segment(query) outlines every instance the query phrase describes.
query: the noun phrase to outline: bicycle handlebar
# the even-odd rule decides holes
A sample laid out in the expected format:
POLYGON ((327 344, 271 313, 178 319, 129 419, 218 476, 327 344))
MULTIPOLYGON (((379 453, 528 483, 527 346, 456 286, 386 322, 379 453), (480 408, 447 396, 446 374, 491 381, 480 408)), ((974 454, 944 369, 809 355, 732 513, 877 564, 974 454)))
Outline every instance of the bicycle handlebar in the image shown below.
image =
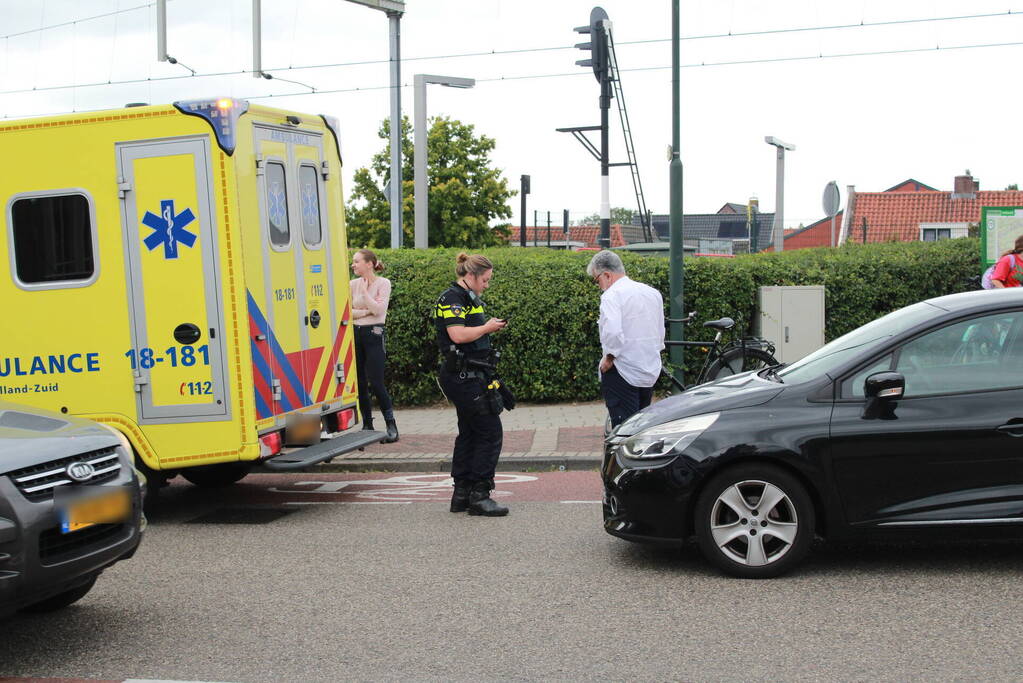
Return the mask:
POLYGON ((686 317, 678 319, 670 318, 665 318, 665 323, 677 323, 688 324, 692 322, 697 314, 697 311, 693 310, 686 317))

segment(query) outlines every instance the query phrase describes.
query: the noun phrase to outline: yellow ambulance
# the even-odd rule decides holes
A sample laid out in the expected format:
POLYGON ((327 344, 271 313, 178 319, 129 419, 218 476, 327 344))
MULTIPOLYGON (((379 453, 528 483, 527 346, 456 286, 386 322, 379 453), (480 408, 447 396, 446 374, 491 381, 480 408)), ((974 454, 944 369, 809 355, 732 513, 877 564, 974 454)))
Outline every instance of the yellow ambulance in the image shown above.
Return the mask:
POLYGON ((3 207, 0 262, 9 264, 8 277, 0 277, 0 295, 6 321, 0 345, 0 398, 97 420, 121 431, 131 442, 141 467, 158 486, 177 472, 199 485, 221 485, 240 480, 257 461, 274 470, 298 469, 381 440, 383 433, 357 430, 357 395, 337 120, 285 111, 227 97, 0 122, 0 155, 6 169, 0 180, 3 207))

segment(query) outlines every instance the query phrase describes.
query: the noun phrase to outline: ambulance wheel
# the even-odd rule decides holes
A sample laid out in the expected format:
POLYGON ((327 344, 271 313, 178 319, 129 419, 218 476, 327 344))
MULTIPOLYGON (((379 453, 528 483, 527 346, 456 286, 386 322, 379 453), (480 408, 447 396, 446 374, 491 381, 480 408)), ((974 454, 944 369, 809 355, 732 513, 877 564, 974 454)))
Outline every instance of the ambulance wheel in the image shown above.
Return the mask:
POLYGON ((195 485, 205 488, 214 488, 227 486, 236 483, 245 477, 252 470, 252 463, 246 462, 244 463, 227 463, 182 469, 180 473, 186 480, 195 485))

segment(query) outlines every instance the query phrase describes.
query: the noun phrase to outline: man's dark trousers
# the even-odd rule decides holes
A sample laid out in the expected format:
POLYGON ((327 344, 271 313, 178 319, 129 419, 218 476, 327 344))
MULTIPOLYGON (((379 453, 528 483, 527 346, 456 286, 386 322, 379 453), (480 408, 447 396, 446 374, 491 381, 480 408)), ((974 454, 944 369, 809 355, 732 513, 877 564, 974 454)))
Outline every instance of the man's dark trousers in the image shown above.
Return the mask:
POLYGON ((611 418, 612 427, 616 427, 626 419, 640 410, 650 405, 652 399, 653 387, 635 387, 627 383, 621 376, 616 367, 612 366, 609 371, 601 374, 601 383, 602 393, 611 418))

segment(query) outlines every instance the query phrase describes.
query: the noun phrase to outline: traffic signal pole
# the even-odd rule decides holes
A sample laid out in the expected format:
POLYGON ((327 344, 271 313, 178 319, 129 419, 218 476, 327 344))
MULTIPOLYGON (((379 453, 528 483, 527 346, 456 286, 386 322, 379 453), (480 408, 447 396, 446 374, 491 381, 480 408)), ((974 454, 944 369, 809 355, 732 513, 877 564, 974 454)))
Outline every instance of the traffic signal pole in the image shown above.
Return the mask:
POLYGON ((612 86, 610 76, 609 61, 607 57, 607 35, 605 23, 606 19, 596 21, 593 29, 596 35, 592 36, 594 43, 604 47, 594 52, 599 60, 598 64, 601 93, 599 102, 601 114, 600 132, 601 140, 600 154, 601 176, 600 231, 597 245, 602 249, 609 249, 611 245, 610 234, 609 166, 609 129, 609 124, 608 120, 612 86))

